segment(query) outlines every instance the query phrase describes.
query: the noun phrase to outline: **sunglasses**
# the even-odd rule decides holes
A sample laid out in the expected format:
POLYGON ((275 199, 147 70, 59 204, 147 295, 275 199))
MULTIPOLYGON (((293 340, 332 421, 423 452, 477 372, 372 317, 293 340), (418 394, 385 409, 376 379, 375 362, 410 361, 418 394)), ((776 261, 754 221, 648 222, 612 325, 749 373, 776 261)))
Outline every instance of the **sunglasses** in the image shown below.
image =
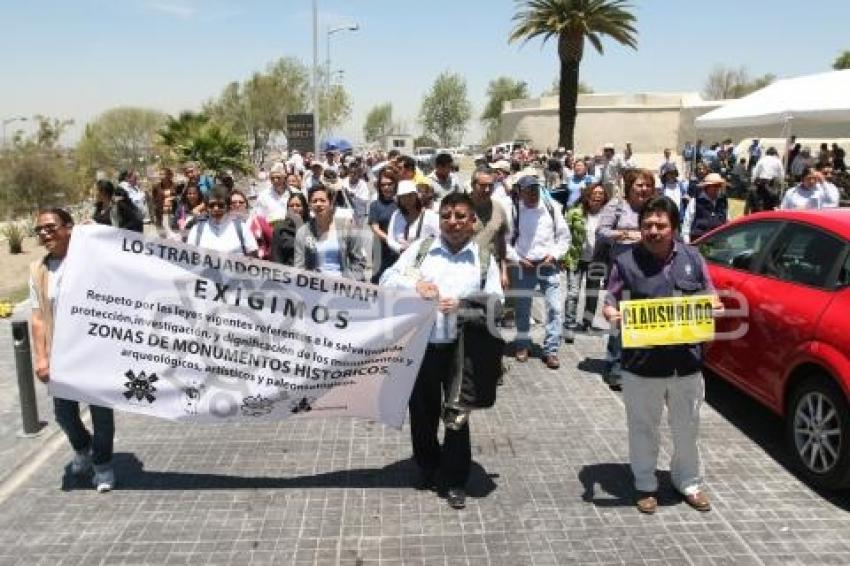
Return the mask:
POLYGON ((211 209, 226 209, 227 207, 226 203, 222 202, 217 202, 213 201, 215 202, 209 202, 207 206, 211 209))
POLYGON ((61 226, 56 224, 47 224, 43 225, 38 225, 34 227, 34 233, 39 236, 44 235, 51 235, 58 231, 61 226))

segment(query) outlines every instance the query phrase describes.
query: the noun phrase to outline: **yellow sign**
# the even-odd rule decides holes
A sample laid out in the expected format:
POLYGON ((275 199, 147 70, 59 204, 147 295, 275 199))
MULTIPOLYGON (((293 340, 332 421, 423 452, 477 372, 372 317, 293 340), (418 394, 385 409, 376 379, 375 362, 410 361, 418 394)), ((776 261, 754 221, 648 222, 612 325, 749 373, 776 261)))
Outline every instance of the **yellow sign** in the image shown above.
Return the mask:
POLYGON ((623 348, 635 348, 664 345, 687 344, 714 340, 713 295, 700 295, 625 301, 620 302, 622 341, 623 348))

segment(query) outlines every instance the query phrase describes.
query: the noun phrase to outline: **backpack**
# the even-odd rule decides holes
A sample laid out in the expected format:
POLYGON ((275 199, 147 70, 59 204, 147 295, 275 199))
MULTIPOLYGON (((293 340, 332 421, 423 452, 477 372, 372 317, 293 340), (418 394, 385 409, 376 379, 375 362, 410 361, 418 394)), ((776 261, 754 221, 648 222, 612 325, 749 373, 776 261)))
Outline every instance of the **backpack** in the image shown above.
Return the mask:
MULTIPOLYGON (((449 387, 444 404, 444 417, 453 412, 493 407, 496 400, 498 382, 504 372, 502 361, 505 343, 501 337, 492 335, 488 328, 485 314, 481 313, 463 323, 457 353, 458 366, 449 387)), ((433 243, 435 236, 428 236, 421 242, 413 265, 418 269, 423 262, 433 243)), ((481 291, 485 286, 489 263, 482 261, 481 249, 479 246, 480 284, 481 291)))
MULTIPOLYGON (((512 199, 513 205, 513 232, 511 240, 511 246, 515 246, 519 236, 519 199, 515 197, 512 199)), ((553 237, 555 237, 557 233, 557 228, 553 204, 541 194, 540 198, 541 198, 551 218, 553 226, 553 237)))
MULTIPOLYGON (((242 220, 239 218, 232 218, 232 222, 234 223, 242 251, 243 255, 247 255, 247 251, 244 238, 242 220)), ((195 241, 195 246, 199 247, 203 231, 208 221, 208 218, 198 220, 196 225, 197 227, 195 241)))

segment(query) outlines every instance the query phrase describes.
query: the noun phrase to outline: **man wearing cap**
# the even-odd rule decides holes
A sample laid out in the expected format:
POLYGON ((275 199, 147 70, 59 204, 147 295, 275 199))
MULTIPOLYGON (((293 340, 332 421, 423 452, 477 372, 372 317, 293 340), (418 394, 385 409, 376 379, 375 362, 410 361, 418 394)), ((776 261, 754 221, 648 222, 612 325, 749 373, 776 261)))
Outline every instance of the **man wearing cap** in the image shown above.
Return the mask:
POLYGON ((516 297, 516 317, 517 337, 515 343, 516 360, 520 362, 527 361, 531 344, 529 333, 533 291, 539 286, 546 303, 545 337, 543 348, 543 362, 551 369, 557 369, 560 365, 557 353, 560 345, 562 332, 563 300, 561 296, 558 261, 570 248, 571 235, 559 205, 541 197, 540 181, 536 176, 524 175, 518 179, 519 198, 512 208, 508 234, 506 236, 506 255, 511 267, 511 285, 518 293, 516 297))
POLYGON ((434 162, 435 166, 434 170, 427 177, 433 186, 437 200, 449 193, 461 190, 459 179, 452 170, 453 164, 453 159, 451 155, 447 153, 440 153, 435 158, 434 162))
POLYGON ((286 218, 287 212, 287 203, 290 194, 286 183, 286 170, 285 165, 281 162, 275 162, 269 173, 269 178, 271 186, 262 191, 258 197, 257 203, 255 209, 256 214, 264 218, 270 223, 286 218))
POLYGON ((605 189, 609 198, 618 197, 622 197, 622 175, 626 166, 625 162, 621 156, 615 155, 615 146, 611 142, 604 144, 603 151, 603 160, 597 176, 600 182, 605 189))
POLYGON ((491 169, 493 177, 493 187, 491 193, 491 197, 505 206, 506 210, 510 208, 512 204, 511 188, 508 184, 507 179, 511 171, 511 167, 509 162, 505 160, 498 160, 491 165, 491 169))
POLYGON ((728 221, 728 204, 726 196, 720 192, 727 183, 719 173, 709 173, 698 186, 701 190, 698 196, 690 201, 686 210, 682 224, 682 236, 685 242, 689 243, 706 233, 728 221))

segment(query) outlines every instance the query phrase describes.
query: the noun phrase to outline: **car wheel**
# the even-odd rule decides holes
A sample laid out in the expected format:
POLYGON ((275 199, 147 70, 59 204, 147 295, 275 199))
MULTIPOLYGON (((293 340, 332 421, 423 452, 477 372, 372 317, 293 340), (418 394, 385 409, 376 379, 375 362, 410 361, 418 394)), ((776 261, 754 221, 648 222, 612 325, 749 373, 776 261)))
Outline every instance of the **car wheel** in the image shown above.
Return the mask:
POLYGON ((786 441, 791 454, 802 475, 812 484, 822 488, 835 489, 847 486, 850 481, 850 408, 846 395, 834 381, 823 376, 813 376, 802 382, 793 392, 790 399, 786 416, 786 441))

